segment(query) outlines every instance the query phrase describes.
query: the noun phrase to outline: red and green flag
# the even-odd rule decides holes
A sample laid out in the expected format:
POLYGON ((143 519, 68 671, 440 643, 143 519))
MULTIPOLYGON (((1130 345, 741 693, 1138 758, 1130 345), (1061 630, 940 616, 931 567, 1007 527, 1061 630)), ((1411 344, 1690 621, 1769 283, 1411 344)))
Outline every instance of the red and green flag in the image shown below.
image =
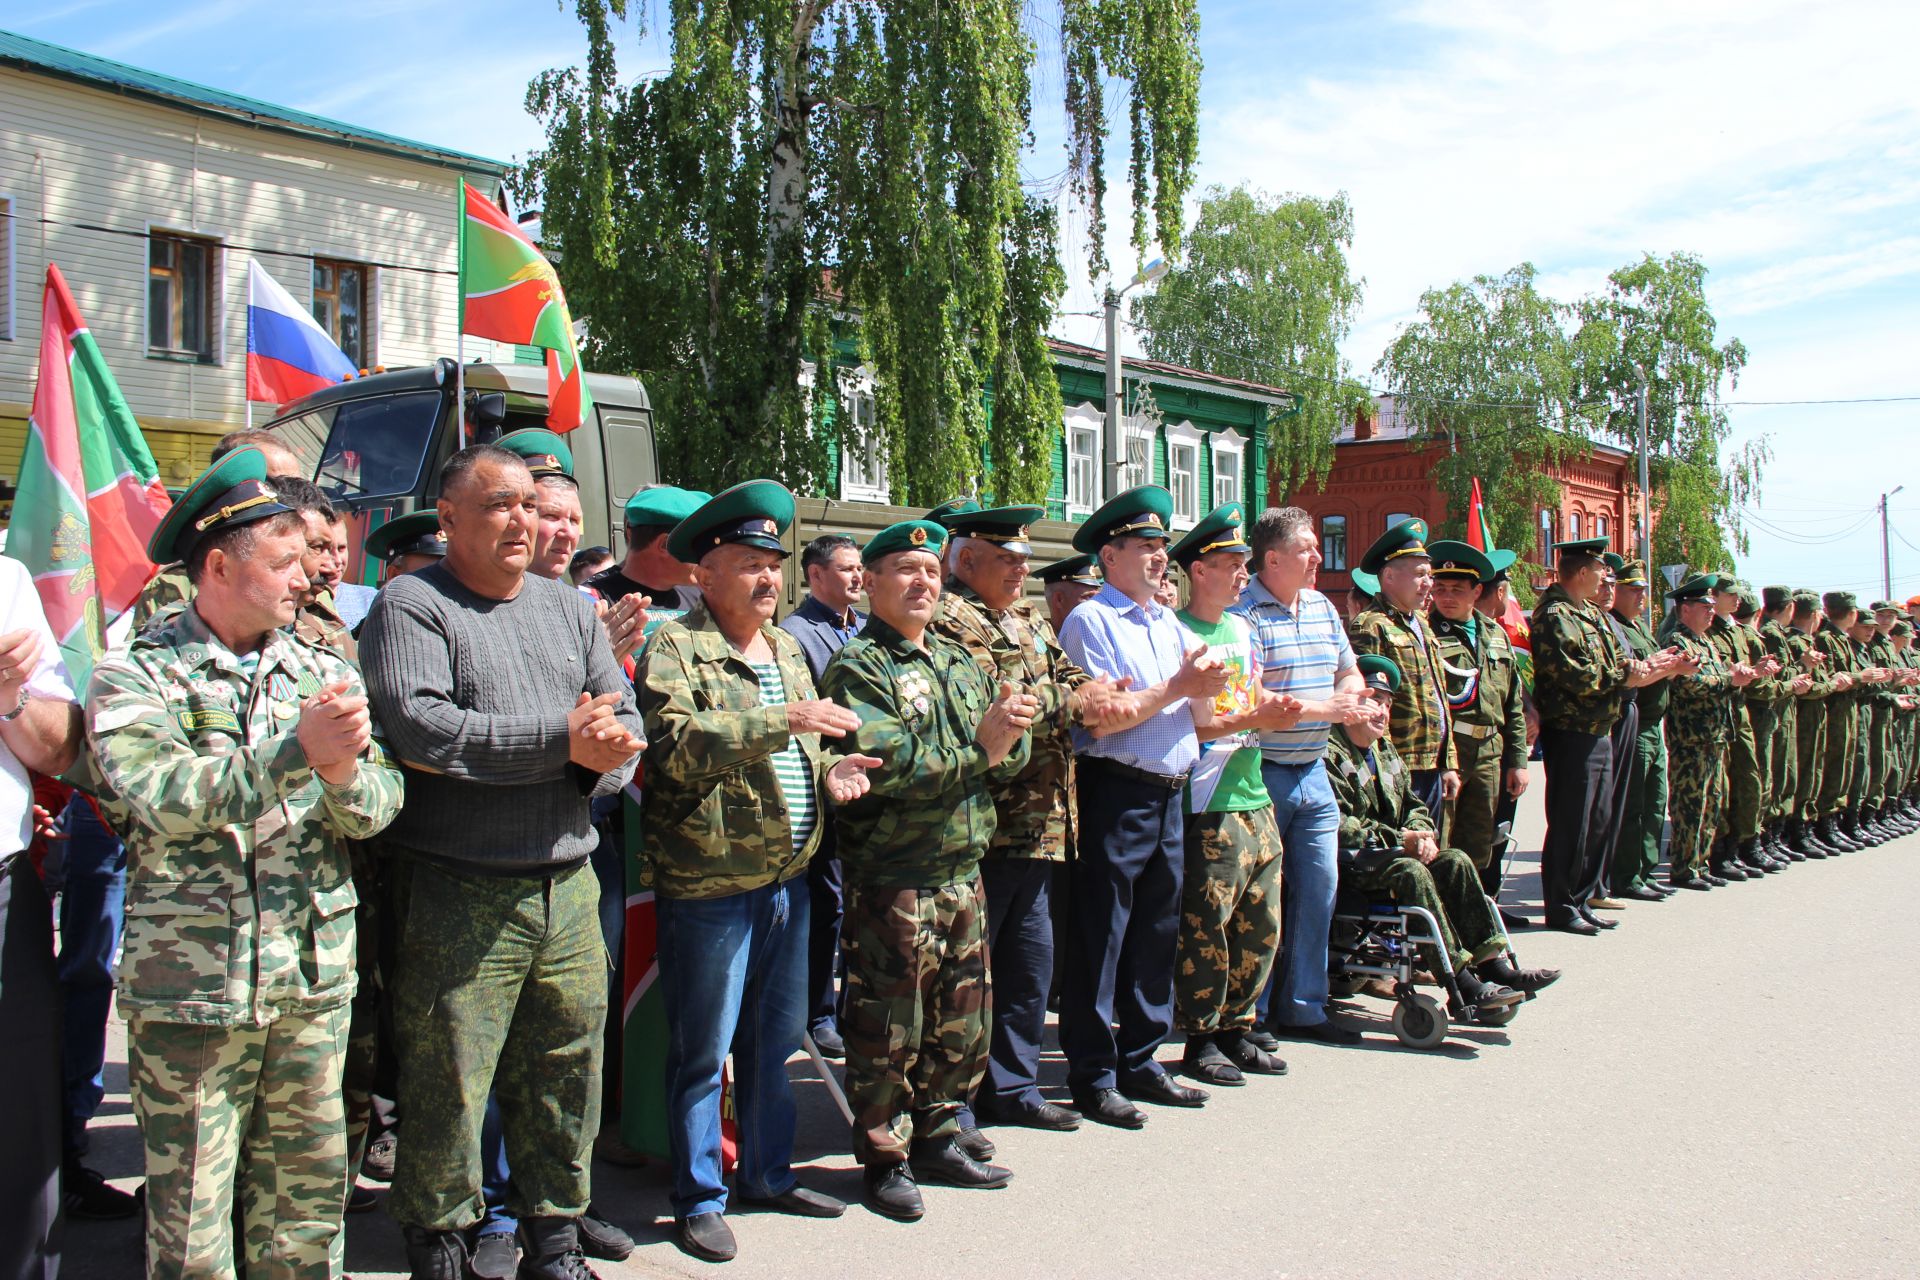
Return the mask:
POLYGON ((1466 539, 1468 545, 1484 553, 1492 549, 1485 527, 1481 487, 1478 478, 1474 477, 1472 481, 1470 505, 1468 516, 1466 539))
POLYGON ((30 570, 75 689, 84 692, 95 660, 105 651, 107 627, 131 606, 156 569, 145 554, 148 539, 171 504, 145 440, 57 266, 48 265, 44 297, 39 370, 6 550, 30 570))
POLYGON ((578 428, 592 404, 574 339, 572 318, 556 272, 527 234, 499 207, 463 181, 464 206, 459 249, 462 333, 499 341, 545 348, 548 377, 548 427, 560 433, 578 428))

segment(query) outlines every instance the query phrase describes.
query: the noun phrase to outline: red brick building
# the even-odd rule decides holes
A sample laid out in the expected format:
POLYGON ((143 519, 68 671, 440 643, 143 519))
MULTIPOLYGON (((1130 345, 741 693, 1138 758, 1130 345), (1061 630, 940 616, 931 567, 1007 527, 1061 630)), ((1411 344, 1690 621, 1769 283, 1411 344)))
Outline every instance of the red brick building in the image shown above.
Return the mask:
MULTIPOLYGON (((1371 417, 1361 416, 1341 434, 1325 489, 1295 495, 1293 502, 1314 515, 1324 559, 1318 586, 1338 600, 1350 585, 1349 571, 1374 539, 1399 520, 1417 516, 1438 527, 1448 516, 1444 499, 1429 475, 1446 448, 1445 442, 1418 443, 1413 429, 1390 396, 1380 396, 1371 417)), ((1629 554, 1634 542, 1633 456, 1627 451, 1596 443, 1589 454, 1555 467, 1551 473, 1562 486, 1560 508, 1539 512, 1532 546, 1515 547, 1524 561, 1544 564, 1550 543, 1573 538, 1607 536, 1614 550, 1629 554)))

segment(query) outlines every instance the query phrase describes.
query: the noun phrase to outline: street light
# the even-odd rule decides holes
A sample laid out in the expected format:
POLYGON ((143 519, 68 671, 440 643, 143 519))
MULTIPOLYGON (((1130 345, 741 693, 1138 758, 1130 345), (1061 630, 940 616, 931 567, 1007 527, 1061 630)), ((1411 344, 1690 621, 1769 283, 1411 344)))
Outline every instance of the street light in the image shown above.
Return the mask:
POLYGON ((1888 503, 1891 496, 1896 495, 1904 489, 1903 485, 1881 495, 1879 506, 1882 538, 1883 580, 1883 599, 1890 600, 1892 596, 1890 558, 1888 503))
POLYGON ((1105 435, 1106 463, 1103 501, 1112 499, 1120 492, 1126 459, 1121 424, 1122 386, 1118 338, 1118 319, 1121 299, 1134 288, 1156 282, 1166 276, 1172 268, 1163 257, 1154 259, 1140 270, 1126 286, 1117 291, 1109 284, 1104 295, 1106 336, 1105 419, 1105 435))

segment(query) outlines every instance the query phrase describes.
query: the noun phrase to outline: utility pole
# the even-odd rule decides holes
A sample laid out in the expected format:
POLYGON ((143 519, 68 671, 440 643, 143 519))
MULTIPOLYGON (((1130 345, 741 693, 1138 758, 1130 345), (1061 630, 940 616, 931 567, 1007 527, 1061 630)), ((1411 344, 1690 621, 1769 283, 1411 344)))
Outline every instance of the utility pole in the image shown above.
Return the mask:
MULTIPOLYGON (((1648 389, 1644 371, 1636 367, 1637 382, 1636 405, 1638 468, 1638 553, 1650 581, 1654 568, 1651 552, 1649 514, 1648 403, 1648 389)), ((1652 622, 1653 593, 1649 591, 1643 605, 1643 624, 1651 632, 1652 622)))
POLYGON ((1882 550, 1883 589, 1882 600, 1892 600, 1889 530, 1889 499, 1903 490, 1904 486, 1896 486, 1896 488, 1881 495, 1879 504, 1882 550))
POLYGON ((1105 315, 1106 345, 1104 447, 1106 455, 1102 501, 1110 500, 1122 491, 1126 464, 1125 440, 1122 426, 1123 388, 1118 333, 1120 303, 1125 294, 1137 286, 1158 281, 1171 269, 1162 257, 1147 264, 1124 288, 1116 291, 1110 284, 1105 291, 1103 301, 1105 315))

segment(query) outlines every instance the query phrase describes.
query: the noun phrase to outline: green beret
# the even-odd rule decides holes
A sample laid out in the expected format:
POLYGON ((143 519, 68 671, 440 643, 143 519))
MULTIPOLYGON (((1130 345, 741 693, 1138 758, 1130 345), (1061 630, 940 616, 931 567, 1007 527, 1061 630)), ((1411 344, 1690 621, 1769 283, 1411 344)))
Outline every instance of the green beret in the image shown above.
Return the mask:
POLYGON ((1816 611, 1822 609, 1822 600, 1818 593, 1809 589, 1798 589, 1792 592, 1792 601, 1796 609, 1812 610, 1816 611))
POLYGON ((890 525, 876 533, 861 550, 863 564, 871 564, 890 553, 906 551, 922 551, 938 556, 946 543, 948 532, 941 524, 927 520, 909 520, 890 525))
POLYGON ((1428 553, 1425 544, 1428 529, 1425 521, 1418 518, 1412 518, 1396 523, 1371 544, 1359 562, 1359 567, 1369 573, 1377 575, 1389 561, 1406 557, 1426 557, 1428 553))
POLYGON ((1609 546, 1609 538, 1601 536, 1591 538, 1570 540, 1553 544, 1551 551, 1556 558, 1568 556, 1578 556, 1599 557, 1609 546))
POLYGON ((1368 689, 1396 693, 1400 687, 1403 679, 1401 669, 1392 659, 1376 654, 1362 654, 1356 660, 1356 665, 1368 689))
POLYGON ((1462 577, 1478 583, 1490 580, 1494 572, 1493 564, 1486 554, 1464 542, 1453 540, 1442 540, 1428 544, 1426 550, 1432 561, 1432 574, 1436 577, 1462 577))
POLYGON ((1901 607, 1885 600, 1875 602, 1870 606, 1871 612, 1877 613, 1885 611, 1892 612, 1899 612, 1901 607))
POLYGON ((210 466, 173 505, 152 534, 146 547, 149 559, 160 565, 185 560, 206 536, 293 510, 282 503, 269 483, 266 456, 257 448, 249 446, 235 449, 210 466))
POLYGON ((1205 555, 1215 551, 1228 550, 1250 555, 1251 549, 1244 536, 1244 508, 1239 502, 1231 502, 1217 507, 1199 520, 1194 527, 1171 548, 1170 557, 1185 568, 1205 555))
POLYGON ((1103 583, 1096 562, 1091 555, 1077 554, 1054 562, 1040 569, 1037 576, 1048 585, 1063 582, 1069 582, 1098 587, 1103 583))
POLYGON ((1485 580, 1489 583, 1496 583, 1510 581, 1510 570, 1517 561, 1518 557, 1515 551, 1504 549, 1495 549, 1486 553, 1491 569, 1491 575, 1485 580))
MULTIPOLYGON (((772 480, 751 480, 731 487, 710 498, 695 491, 675 491, 674 505, 684 504, 689 499, 698 499, 693 510, 676 522, 667 537, 667 553, 685 563, 696 563, 708 552, 724 544, 745 545, 775 552, 784 557, 789 553, 781 537, 794 521, 795 497, 782 485, 772 480)), ((643 490, 627 503, 628 524, 661 523, 654 519, 633 520, 635 501, 656 490, 643 490)))
MULTIPOLYGON (((711 501, 710 495, 702 491, 683 489, 673 485, 658 484, 642 487, 629 498, 624 507, 624 522, 627 527, 677 526, 711 501)), ((788 522, 791 517, 789 506, 788 522)))
POLYGON ((1851 592, 1843 591, 1828 591, 1822 597, 1823 611, 1831 617, 1855 611, 1857 607, 1855 595, 1851 592))
POLYGON ((1095 511, 1074 533, 1071 544, 1076 551, 1096 555, 1102 546, 1120 537, 1166 538, 1173 507, 1172 495, 1164 488, 1156 485, 1143 485, 1119 494, 1095 511))
POLYGON ((1762 598, 1764 607, 1768 612, 1776 611, 1793 603, 1794 593, 1784 585, 1770 585, 1762 588, 1762 598))
POLYGON ((1645 563, 1638 559, 1625 559, 1616 571, 1617 584, 1624 586, 1644 586, 1649 584, 1645 563))
POLYGON ((942 525, 952 536, 974 538, 989 542, 1015 554, 1032 555, 1028 527, 1044 515, 1043 507, 1031 505, 1018 505, 984 509, 970 499, 944 504, 929 512, 925 519, 942 525))
POLYGON ((1699 601, 1710 601, 1715 587, 1716 574, 1695 574, 1682 582, 1676 587, 1665 594, 1678 604, 1699 601))
POLYGON ((571 451, 559 435, 543 428, 529 428, 512 432, 500 437, 495 443, 522 458, 535 478, 558 475, 572 478, 574 465, 571 451))
POLYGON ((1349 575, 1354 587, 1370 597, 1378 597, 1380 593, 1380 586, 1377 576, 1360 569, 1353 569, 1349 575))
POLYGON ((409 554, 444 556, 447 552, 447 536, 440 528, 437 510, 425 508, 388 521, 369 535, 365 543, 365 551, 368 557, 389 563, 409 554))

